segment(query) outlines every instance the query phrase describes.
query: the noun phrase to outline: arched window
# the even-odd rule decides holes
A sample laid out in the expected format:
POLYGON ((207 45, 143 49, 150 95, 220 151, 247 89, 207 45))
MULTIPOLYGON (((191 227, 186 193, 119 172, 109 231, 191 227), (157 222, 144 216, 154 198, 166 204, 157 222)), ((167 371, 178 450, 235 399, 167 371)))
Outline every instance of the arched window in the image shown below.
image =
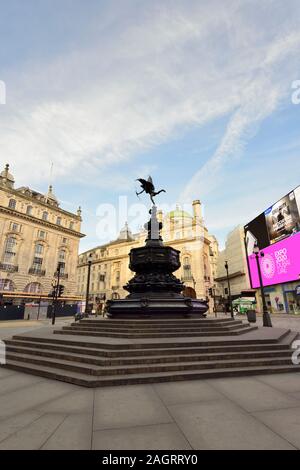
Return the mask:
POLYGON ((32 282, 32 283, 27 284, 25 288, 25 292, 32 293, 42 293, 42 285, 40 283, 36 282, 32 282))
POLYGON ((46 211, 44 211, 42 215, 42 219, 45 221, 49 220, 48 219, 48 212, 46 211))
POLYGON ((13 236, 8 236, 5 243, 4 253, 3 260, 4 263, 13 264, 14 264, 16 253, 17 245, 17 241, 15 237, 13 236))
POLYGON ((13 282, 9 279, 0 279, 0 291, 15 291, 13 282))
POLYGON ((16 207, 16 200, 14 199, 10 199, 9 202, 8 207, 11 209, 15 209, 16 207))
POLYGON ((26 214, 28 215, 32 215, 33 208, 30 204, 28 207, 27 205, 26 214))

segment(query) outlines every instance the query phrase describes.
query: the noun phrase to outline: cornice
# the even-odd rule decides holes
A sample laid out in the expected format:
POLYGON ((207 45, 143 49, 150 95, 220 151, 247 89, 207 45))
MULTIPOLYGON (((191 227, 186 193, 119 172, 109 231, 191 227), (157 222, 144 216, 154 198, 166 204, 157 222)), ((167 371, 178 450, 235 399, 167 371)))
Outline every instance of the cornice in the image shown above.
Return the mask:
POLYGON ((41 226, 50 228, 55 230, 56 231, 69 234, 78 238, 82 238, 85 237, 85 234, 69 229, 60 225, 54 224, 48 221, 34 217, 24 213, 19 212, 13 209, 6 207, 0 205, 0 212, 14 216, 27 221, 32 222, 41 226))
MULTIPOLYGON (((17 197, 19 197, 31 202, 31 203, 35 203, 44 207, 48 209, 51 209, 56 211, 60 213, 74 218, 80 221, 82 221, 82 217, 78 215, 65 210, 55 206, 50 205, 33 197, 28 196, 13 188, 9 188, 3 187, 0 186, 0 190, 4 191, 5 193, 9 193, 14 195, 17 197)), ((29 190, 31 190, 30 187, 29 190)))

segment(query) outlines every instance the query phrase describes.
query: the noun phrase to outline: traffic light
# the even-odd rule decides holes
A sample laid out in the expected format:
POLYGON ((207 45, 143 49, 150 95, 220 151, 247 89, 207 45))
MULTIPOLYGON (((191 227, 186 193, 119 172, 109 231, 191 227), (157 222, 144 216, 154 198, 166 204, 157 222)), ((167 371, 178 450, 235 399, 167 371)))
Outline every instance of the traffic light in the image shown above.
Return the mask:
POLYGON ((4 304, 4 295, 2 294, 0 294, 0 306, 3 306, 4 304))
POLYGON ((61 297, 63 293, 65 288, 64 286, 60 284, 58 287, 58 297, 61 297))
POLYGON ((209 295, 212 297, 213 296, 213 292, 212 288, 209 288, 208 291, 209 291, 209 295))

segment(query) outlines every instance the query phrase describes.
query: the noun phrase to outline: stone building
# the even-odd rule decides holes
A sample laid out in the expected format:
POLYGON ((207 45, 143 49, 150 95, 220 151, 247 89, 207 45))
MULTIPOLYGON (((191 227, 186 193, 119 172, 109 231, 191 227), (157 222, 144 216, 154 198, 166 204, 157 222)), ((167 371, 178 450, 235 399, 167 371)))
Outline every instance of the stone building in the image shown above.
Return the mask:
MULTIPOLYGON (((218 253, 218 247, 216 239, 208 233, 203 221, 200 201, 196 199, 193 203, 193 210, 192 215, 178 207, 164 216, 162 212, 158 210, 158 219, 163 221, 162 237, 165 243, 180 251, 181 263, 180 269, 174 274, 184 282, 186 287, 186 295, 193 297, 207 298, 209 288, 213 286, 213 279, 218 253)), ((106 299, 114 298, 124 298, 128 293, 123 287, 133 275, 128 266, 129 262, 129 253, 132 248, 143 246, 147 235, 145 231, 132 235, 127 223, 117 239, 106 244, 87 251, 79 255, 77 276, 78 294, 85 295, 87 285, 88 261, 91 260, 90 292, 90 299, 94 301, 105 295, 106 299)))
POLYGON ((9 171, 9 164, 0 175, 0 292, 7 293, 11 292, 23 294, 33 293, 48 294, 51 290, 51 284, 54 278, 59 261, 62 267, 61 282, 65 287, 64 296, 71 296, 76 294, 76 272, 79 242, 80 238, 84 236, 80 231, 81 225, 81 212, 80 207, 75 215, 59 207, 59 203, 52 190, 50 185, 47 194, 42 194, 27 187, 14 188, 14 178, 9 171))

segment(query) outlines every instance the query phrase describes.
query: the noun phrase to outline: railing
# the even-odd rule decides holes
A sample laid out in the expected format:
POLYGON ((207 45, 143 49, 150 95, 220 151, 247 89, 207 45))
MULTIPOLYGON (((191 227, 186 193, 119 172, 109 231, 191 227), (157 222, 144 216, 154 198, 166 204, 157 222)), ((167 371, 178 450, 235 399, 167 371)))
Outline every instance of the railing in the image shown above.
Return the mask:
POLYGON ((181 278, 182 281, 193 281, 194 279, 192 274, 184 274, 181 278))
POLYGON ((31 267, 28 272, 30 274, 42 276, 45 276, 46 272, 46 271, 39 268, 31 267))
POLYGON ((112 290, 114 290, 114 291, 119 289, 120 287, 120 285, 114 285, 116 286, 112 286, 112 290))
POLYGON ((17 265, 13 265, 4 263, 0 263, 0 269, 1 271, 12 272, 18 272, 18 267, 17 265))

